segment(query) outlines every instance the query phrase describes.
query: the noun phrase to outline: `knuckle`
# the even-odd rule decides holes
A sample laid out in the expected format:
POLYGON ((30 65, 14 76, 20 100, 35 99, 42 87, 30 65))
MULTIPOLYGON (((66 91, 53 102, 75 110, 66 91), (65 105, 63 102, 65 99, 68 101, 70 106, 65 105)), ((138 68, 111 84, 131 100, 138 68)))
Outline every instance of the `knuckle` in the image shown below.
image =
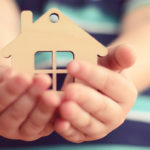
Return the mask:
POLYGON ((25 115, 22 110, 19 110, 21 109, 17 106, 14 106, 10 114, 11 119, 18 121, 24 119, 25 115))
POLYGON ((80 104, 79 105, 84 107, 84 106, 86 102, 87 97, 89 97, 89 101, 91 97, 92 98, 94 94, 91 94, 93 93, 89 91, 91 90, 90 87, 88 87, 80 83, 72 83, 72 85, 71 83, 65 91, 65 99, 69 101, 71 100, 78 103, 76 104, 80 104))
POLYGON ((92 117, 90 117, 88 121, 82 128, 88 129, 92 128, 92 117))
POLYGON ((42 128, 42 124, 41 124, 39 120, 39 122, 31 119, 28 123, 29 124, 29 128, 33 131, 37 132, 38 131, 42 128))
POLYGON ((105 98, 104 102, 103 100, 99 107, 99 109, 94 113, 97 114, 98 114, 102 112, 106 112, 104 111, 108 109, 107 99, 105 98))
POLYGON ((27 128, 28 127, 22 127, 21 131, 20 132, 24 135, 25 139, 26 137, 36 135, 38 133, 39 129, 37 126, 33 125, 27 128))

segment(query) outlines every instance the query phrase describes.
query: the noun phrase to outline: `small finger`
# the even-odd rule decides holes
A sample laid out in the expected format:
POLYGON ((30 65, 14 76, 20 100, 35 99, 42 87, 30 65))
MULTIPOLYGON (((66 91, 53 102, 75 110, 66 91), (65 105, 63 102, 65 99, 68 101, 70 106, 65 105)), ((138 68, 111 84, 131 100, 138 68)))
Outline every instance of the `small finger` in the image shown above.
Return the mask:
MULTIPOLYGON (((18 130, 19 127, 26 119, 37 103, 37 96, 39 96, 39 94, 44 92, 46 90, 47 86, 48 85, 44 85, 41 78, 37 77, 34 81, 32 85, 28 91, 23 95, 14 103, 5 110, 1 115, 0 120, 1 128, 5 128, 6 130, 6 127, 9 132, 16 132, 15 129, 18 130), (15 130, 10 130, 13 128, 15 130), (9 123, 10 121, 11 123, 11 124, 9 123)), ((45 78, 44 80, 46 81, 45 78)))
POLYGON ((72 126, 88 136, 94 136, 99 135, 99 137, 103 137, 106 133, 107 127, 101 122, 92 117, 89 113, 85 111, 78 105, 74 102, 70 101, 68 102, 64 102, 60 107, 60 111, 61 117, 65 120, 69 121, 72 125, 72 126))
POLYGON ((20 97, 20 95, 24 93, 31 84, 31 78, 27 75, 17 74, 19 75, 17 75, 10 79, 6 82, 2 84, 0 84, 0 112, 1 112, 5 109, 11 104, 19 97, 20 97))
POLYGON ((71 125, 68 121, 58 118, 55 122, 54 127, 57 133, 59 134, 64 138, 69 141, 76 143, 82 143, 80 142, 84 141, 85 137, 83 133, 80 132, 71 125))
POLYGON ((74 77, 85 82, 90 86, 93 88, 102 92, 113 99, 121 103, 127 101, 125 100, 129 97, 132 99, 136 99, 137 93, 137 91, 133 84, 131 83, 123 77, 118 73, 110 70, 101 66, 99 66, 93 65, 87 62, 81 61, 74 61, 70 63, 68 67, 68 72, 74 77), (125 92, 122 92, 123 91, 125 92), (120 94, 121 93, 123 94, 120 94))
MULTIPOLYGON (((73 101, 79 104, 81 108, 90 114, 95 118, 101 122, 108 124, 108 123, 113 125, 113 124, 117 125, 116 124, 121 122, 124 120, 121 118, 125 118, 129 109, 127 111, 125 108, 121 108, 119 104, 105 96, 97 91, 87 86, 80 84, 71 84, 65 89, 64 94, 64 99, 67 101, 73 101), (112 117, 113 116, 115 117, 112 117), (120 120, 121 119, 123 120, 120 120)), ((132 106, 132 104, 130 104, 130 109, 132 106)), ((118 125, 119 127, 119 124, 118 125)))
POLYGON ((60 101, 59 96, 55 93, 57 92, 48 91, 44 93, 43 93, 42 97, 41 95, 38 104, 31 113, 28 119, 21 125, 20 130, 21 133, 26 136, 30 136, 35 135, 39 133, 45 128, 46 124, 48 124, 51 120, 55 111, 56 107, 58 107, 60 103, 60 101))
POLYGON ((36 96, 41 94, 44 90, 49 88, 51 83, 51 79, 48 75, 42 74, 37 74, 39 75, 35 75, 33 79, 34 88, 32 88, 30 89, 30 93, 34 96, 35 95, 36 96))

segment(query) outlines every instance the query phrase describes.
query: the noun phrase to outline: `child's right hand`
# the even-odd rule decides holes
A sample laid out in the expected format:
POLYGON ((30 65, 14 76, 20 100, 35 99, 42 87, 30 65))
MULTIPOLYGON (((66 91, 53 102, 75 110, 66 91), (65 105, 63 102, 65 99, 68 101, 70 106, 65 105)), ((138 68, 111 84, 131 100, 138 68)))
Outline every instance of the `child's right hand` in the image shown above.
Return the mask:
POLYGON ((28 75, 23 75, 25 74, 18 73, 11 69, 7 67, 0 67, 0 135, 6 138, 22 140, 29 141, 35 140, 39 138, 47 135, 52 133, 53 130, 51 125, 51 121, 56 108, 59 104, 60 102, 59 98, 56 93, 47 90, 51 83, 50 79, 48 76, 44 75, 37 75, 33 78, 28 75))

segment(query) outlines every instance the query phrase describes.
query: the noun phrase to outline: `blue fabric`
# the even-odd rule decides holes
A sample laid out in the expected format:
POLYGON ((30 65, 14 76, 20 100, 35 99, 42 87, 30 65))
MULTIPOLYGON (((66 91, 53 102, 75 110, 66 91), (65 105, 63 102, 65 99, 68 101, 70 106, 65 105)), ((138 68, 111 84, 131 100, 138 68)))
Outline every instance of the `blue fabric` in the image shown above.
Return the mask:
MULTIPOLYGON (((115 13, 117 16, 121 14, 119 13, 122 12, 122 8, 124 3, 125 3, 126 0, 94 0, 96 1, 92 0, 49 0, 50 3, 51 2, 57 2, 61 4, 63 4, 74 7, 82 7, 89 4, 92 5, 96 5, 94 6, 102 8, 104 11, 108 11, 112 13, 115 13)), ((48 0, 34 0, 30 1, 26 0, 19 0, 16 2, 18 2, 22 10, 26 10, 26 9, 34 11, 37 11, 42 10, 42 9, 44 6, 48 1, 48 0)))

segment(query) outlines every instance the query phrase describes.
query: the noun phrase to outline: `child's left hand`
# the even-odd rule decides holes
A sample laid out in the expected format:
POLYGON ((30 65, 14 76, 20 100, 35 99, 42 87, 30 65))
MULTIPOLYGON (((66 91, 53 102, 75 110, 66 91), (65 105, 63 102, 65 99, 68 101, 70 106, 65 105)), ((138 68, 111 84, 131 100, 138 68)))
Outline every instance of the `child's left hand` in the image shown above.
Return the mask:
POLYGON ((114 48, 110 51, 109 55, 104 58, 100 58, 99 61, 100 66, 93 65, 86 62, 80 61, 74 61, 69 64, 68 68, 68 72, 74 77, 84 82, 86 84, 76 83, 70 84, 65 88, 64 93, 64 100, 62 104, 59 109, 60 114, 60 118, 56 120, 54 127, 57 132, 66 139, 72 142, 79 143, 85 141, 89 141, 96 140, 102 138, 123 123, 129 111, 133 105, 136 99, 137 95, 137 91, 135 87, 129 78, 125 74, 124 68, 125 69, 133 65, 135 61, 135 56, 131 48, 125 45, 124 45, 114 48))

